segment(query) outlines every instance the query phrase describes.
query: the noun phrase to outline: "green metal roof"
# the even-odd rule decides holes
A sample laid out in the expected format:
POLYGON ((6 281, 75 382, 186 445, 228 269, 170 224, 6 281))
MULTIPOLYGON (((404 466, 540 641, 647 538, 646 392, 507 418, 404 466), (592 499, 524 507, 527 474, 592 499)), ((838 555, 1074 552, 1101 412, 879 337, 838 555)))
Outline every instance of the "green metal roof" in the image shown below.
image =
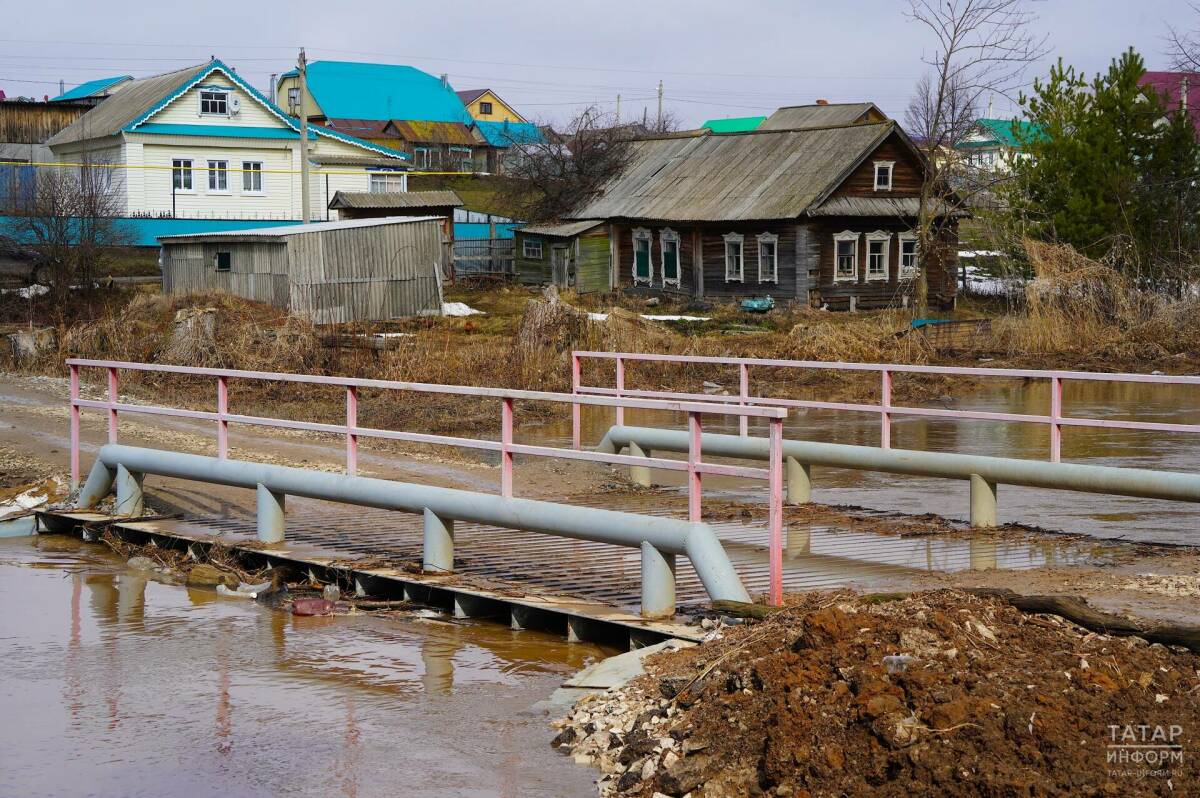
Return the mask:
POLYGON ((52 101, 61 101, 88 98, 102 93, 117 84, 133 78, 128 75, 119 75, 85 82, 53 98, 52 101))
POLYGON ((751 116, 736 118, 714 119, 705 121, 701 127, 709 129, 713 134, 730 133, 740 133, 754 131, 768 118, 764 116, 751 116))
MULTIPOLYGON (((998 119, 980 118, 975 124, 977 129, 983 134, 991 137, 994 142, 1005 147, 1020 148, 1030 141, 1040 140, 1044 139, 1046 135, 1040 126, 1027 121, 1011 119, 998 119)), ((959 146, 968 147, 986 146, 987 142, 969 142, 961 142, 959 146)))

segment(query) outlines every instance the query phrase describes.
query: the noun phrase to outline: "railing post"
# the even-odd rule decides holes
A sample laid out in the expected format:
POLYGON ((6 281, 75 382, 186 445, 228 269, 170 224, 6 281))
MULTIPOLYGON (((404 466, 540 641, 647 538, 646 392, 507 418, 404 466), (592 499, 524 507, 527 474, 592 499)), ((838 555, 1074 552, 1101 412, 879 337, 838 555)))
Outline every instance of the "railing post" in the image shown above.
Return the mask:
MULTIPOLYGON (((118 401, 118 382, 117 369, 111 366, 108 370, 108 395, 109 403, 115 405, 118 401)), ((118 437, 118 411, 110 406, 108 416, 108 443, 117 443, 118 437)))
POLYGON ((769 588, 769 603, 773 606, 783 606, 782 572, 783 484, 782 476, 783 462, 783 418, 771 418, 769 422, 769 564, 770 571, 769 588))
MULTIPOLYGON (((501 495, 510 499, 513 495, 513 456, 511 450, 511 446, 513 442, 513 399, 507 397, 502 399, 501 461, 502 474, 501 495)), ((578 409, 578 404, 573 406, 578 409)))
POLYGON ((351 476, 356 475, 358 454, 358 435, 352 431, 357 428, 358 418, 358 395, 356 386, 348 386, 346 392, 346 466, 347 474, 351 476))
POLYGON ((701 463, 701 426, 700 413, 693 411, 688 413, 688 425, 689 431, 688 444, 688 468, 687 472, 689 520, 695 522, 701 521, 701 504, 702 476, 699 470, 701 463))
MULTIPOLYGON (((748 365, 744 362, 739 364, 739 405, 744 407, 748 404, 749 392, 748 365)), ((744 437, 748 435, 748 431, 749 421, 748 417, 743 415, 739 419, 739 434, 744 437)))
POLYGON ((891 429, 892 417, 891 413, 893 380, 891 370, 884 368, 881 372, 881 447, 885 449, 891 449, 891 429))
MULTIPOLYGON (((625 385, 625 365, 624 360, 620 357, 616 357, 616 396, 619 398, 623 396, 623 392, 625 385)), ((625 422, 624 419, 624 412, 625 408, 617 405, 615 413, 616 420, 615 422, 617 426, 623 426, 625 422)))
POLYGON ((80 398, 80 383, 78 366, 70 364, 69 369, 70 397, 70 456, 71 488, 72 492, 79 488, 80 468, 80 454, 79 450, 80 438, 80 415, 81 409, 77 403, 80 398))
MULTIPOLYGON (((575 450, 581 449, 581 406, 576 402, 572 402, 572 445, 575 450)), ((572 394, 577 396, 581 383, 581 362, 578 354, 572 350, 571 359, 571 380, 572 394)))
POLYGON ((228 459, 228 422, 225 417, 228 412, 228 379, 224 376, 217 376, 217 411, 220 418, 217 422, 218 442, 218 459, 228 459))
POLYGON ((1061 462, 1062 432, 1061 426, 1063 389, 1061 377, 1056 376, 1051 378, 1051 462, 1061 462))

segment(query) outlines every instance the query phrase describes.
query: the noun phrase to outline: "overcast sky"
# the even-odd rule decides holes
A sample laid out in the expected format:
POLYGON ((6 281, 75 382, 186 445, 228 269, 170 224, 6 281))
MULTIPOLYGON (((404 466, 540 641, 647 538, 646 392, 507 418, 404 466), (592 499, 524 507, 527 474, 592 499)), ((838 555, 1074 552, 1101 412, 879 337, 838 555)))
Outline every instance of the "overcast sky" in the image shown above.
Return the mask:
MULTIPOLYGON (((490 87, 532 120, 562 120, 589 103, 603 103, 611 112, 620 93, 622 117, 640 117, 645 107, 653 117, 657 81, 663 80, 666 107, 688 127, 710 118, 768 113, 776 107, 815 101, 875 101, 890 115, 901 119, 914 83, 923 70, 922 53, 932 45, 926 32, 903 15, 908 0, 537 0, 422 2, 407 0, 305 0, 199 4, 177 0, 107 0, 101 4, 81 0, 0 1, 0 87, 10 95, 55 96, 60 78, 70 85, 113 74, 151 75, 218 56, 265 90, 270 74, 291 68, 297 47, 305 45, 310 58, 405 63, 435 74, 448 73, 455 89, 490 87)), ((1186 0, 1031 0, 1028 6, 1040 16, 1035 28, 1048 36, 1052 57, 1030 69, 1030 77, 1047 72, 1050 61, 1058 56, 1092 74, 1129 45, 1139 49, 1151 69, 1166 68, 1163 37, 1168 25, 1200 27, 1186 0)), ((997 114, 1008 108, 1003 98, 997 98, 997 114)))

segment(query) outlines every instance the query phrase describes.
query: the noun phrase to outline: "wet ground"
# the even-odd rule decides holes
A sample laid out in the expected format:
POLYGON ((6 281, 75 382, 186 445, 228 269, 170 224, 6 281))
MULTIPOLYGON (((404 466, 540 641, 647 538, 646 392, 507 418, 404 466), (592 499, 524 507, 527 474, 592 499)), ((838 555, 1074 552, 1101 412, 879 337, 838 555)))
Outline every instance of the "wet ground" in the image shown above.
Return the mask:
POLYGON ((545 716, 529 710, 577 668, 610 652, 532 632, 513 633, 500 626, 407 616, 298 618, 210 592, 149 582, 98 546, 51 536, 0 541, 0 712, 0 796, 118 795, 327 796, 592 796, 594 774, 548 749, 545 716))

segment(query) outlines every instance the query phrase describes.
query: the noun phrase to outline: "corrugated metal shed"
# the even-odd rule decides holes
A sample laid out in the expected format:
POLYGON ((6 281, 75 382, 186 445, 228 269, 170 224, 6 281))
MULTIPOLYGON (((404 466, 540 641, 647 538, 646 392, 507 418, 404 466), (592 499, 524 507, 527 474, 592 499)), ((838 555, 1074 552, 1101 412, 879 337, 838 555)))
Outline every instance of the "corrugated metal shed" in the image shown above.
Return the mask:
POLYGON ((872 102, 839 104, 815 104, 780 108, 768 117, 758 129, 763 130, 790 130, 881 121, 887 118, 872 102))
POLYGON ((336 192, 328 207, 333 210, 350 209, 400 209, 460 207, 464 204, 461 199, 453 190, 437 190, 433 191, 403 192, 336 192))
POLYGON ((188 241, 231 240, 250 238, 257 240, 270 239, 280 240, 288 236, 384 226, 390 224, 406 224, 439 219, 439 217, 406 217, 400 218, 345 220, 269 227, 243 230, 219 231, 163 236, 158 239, 163 244, 188 241))
POLYGON ((570 216, 579 219, 651 219, 669 221, 716 221, 796 219, 842 180, 849 171, 896 129, 893 122, 886 123, 803 130, 643 140, 632 142, 632 159, 623 172, 605 185, 600 196, 570 216))
POLYGON ((591 219, 557 224, 530 225, 519 229, 519 232, 523 233, 553 237, 570 237, 589 230, 602 223, 602 220, 591 219))

